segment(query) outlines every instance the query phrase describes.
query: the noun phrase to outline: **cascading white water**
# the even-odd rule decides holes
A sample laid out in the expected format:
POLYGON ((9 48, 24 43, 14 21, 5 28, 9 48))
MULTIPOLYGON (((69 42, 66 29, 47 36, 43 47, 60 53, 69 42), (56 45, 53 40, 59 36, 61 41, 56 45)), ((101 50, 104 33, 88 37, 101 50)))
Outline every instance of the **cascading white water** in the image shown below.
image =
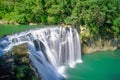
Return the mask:
MULTIPOLYGON (((76 29, 70 28, 72 27, 67 28, 61 27, 48 27, 50 28, 36 29, 30 30, 19 33, 15 33, 17 34, 7 36, 1 39, 0 40, 0 53, 5 53, 6 52, 12 48, 13 46, 18 45, 24 43, 28 43, 28 47, 29 55, 31 62, 39 76, 40 78, 41 76, 42 80, 61 80, 62 78, 61 74, 62 75, 63 75, 61 69, 68 65, 73 68, 76 63, 77 62, 81 62, 81 50, 79 36, 76 29)), ((1 55, 3 54, 0 54, 1 55)))

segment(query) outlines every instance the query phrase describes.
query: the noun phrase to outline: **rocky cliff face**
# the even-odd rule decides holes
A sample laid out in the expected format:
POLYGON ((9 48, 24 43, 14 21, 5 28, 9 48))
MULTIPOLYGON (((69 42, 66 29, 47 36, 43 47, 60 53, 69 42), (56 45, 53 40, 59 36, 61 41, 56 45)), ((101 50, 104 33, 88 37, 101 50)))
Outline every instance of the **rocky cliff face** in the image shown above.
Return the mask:
POLYGON ((22 44, 14 47, 12 47, 14 48, 10 51, 6 53, 1 57, 0 58, 0 80, 38 80, 35 75, 34 70, 33 72, 33 67, 31 66, 29 57, 28 52, 26 46, 26 44, 22 44))
POLYGON ((80 36, 82 47, 82 53, 87 54, 88 54, 98 51, 112 50, 113 51, 120 48, 120 40, 118 39, 113 38, 109 39, 103 39, 99 36, 96 36, 96 39, 94 35, 96 34, 92 34, 87 26, 80 26, 80 28, 79 26, 80 30, 79 34, 80 32, 80 36))
POLYGON ((89 39, 85 40, 82 41, 82 52, 86 54, 89 54, 94 52, 99 51, 112 50, 113 51, 120 48, 120 40, 111 39, 109 40, 103 40, 99 38, 100 39, 95 40, 91 39, 93 40, 89 39))

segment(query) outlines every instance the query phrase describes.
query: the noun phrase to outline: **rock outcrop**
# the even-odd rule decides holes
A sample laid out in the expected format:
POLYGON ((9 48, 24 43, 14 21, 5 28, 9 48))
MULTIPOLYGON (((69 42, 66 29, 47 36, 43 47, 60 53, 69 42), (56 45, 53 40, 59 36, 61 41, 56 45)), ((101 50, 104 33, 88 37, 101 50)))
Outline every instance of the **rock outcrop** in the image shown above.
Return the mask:
POLYGON ((113 51, 120 48, 120 40, 111 39, 109 40, 103 40, 99 38, 100 39, 94 40, 93 39, 91 40, 89 39, 82 41, 82 52, 86 54, 89 54, 97 51, 101 51, 112 50, 113 51))
POLYGON ((33 68, 31 64, 30 65, 30 61, 28 53, 26 46, 26 44, 23 44, 16 46, 12 48, 12 50, 6 53, 1 57, 0 58, 0 80, 38 80, 38 78, 36 78, 35 73, 33 70, 33 68))

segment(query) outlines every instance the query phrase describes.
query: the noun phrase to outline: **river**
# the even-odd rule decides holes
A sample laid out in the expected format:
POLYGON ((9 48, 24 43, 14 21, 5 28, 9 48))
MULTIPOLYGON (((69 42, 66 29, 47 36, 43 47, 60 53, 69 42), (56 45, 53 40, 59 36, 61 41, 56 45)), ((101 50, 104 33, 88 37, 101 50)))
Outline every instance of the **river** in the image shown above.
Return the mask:
POLYGON ((98 52, 88 55, 84 55, 82 59, 83 61, 83 63, 79 64, 76 65, 75 68, 67 68, 66 72, 66 76, 67 76, 66 80, 120 80, 120 69, 119 71, 120 67, 120 50, 118 50, 114 52, 112 51, 106 51, 98 52))

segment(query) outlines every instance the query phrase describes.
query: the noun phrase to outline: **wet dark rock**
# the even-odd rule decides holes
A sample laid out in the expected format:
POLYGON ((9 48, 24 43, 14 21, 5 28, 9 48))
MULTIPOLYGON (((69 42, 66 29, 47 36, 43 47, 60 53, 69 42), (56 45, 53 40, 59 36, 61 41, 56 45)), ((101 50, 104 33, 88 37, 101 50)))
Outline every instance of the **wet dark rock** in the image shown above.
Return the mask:
POLYGON ((12 80, 14 74, 13 73, 14 68, 13 70, 14 65, 14 61, 12 56, 11 55, 13 54, 5 53, 7 54, 1 57, 0 58, 0 80, 12 80))
POLYGON ((6 53, 2 56, 0 58, 0 80, 38 80, 38 78, 36 76, 34 70, 33 72, 33 67, 31 66, 29 57, 28 53, 27 48, 26 49, 27 44, 22 44, 14 47, 12 47, 14 48, 10 51, 6 53))

